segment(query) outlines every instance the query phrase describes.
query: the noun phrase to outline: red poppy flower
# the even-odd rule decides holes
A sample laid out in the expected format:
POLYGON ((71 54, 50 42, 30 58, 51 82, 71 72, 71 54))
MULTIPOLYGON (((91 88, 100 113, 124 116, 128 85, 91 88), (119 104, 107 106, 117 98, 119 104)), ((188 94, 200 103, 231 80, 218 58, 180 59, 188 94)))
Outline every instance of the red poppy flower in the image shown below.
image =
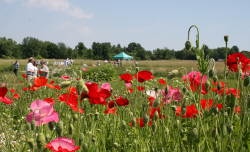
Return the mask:
POLYGON ((127 99, 123 99, 121 95, 116 101, 117 105, 122 106, 127 106, 129 104, 129 100, 127 99))
POLYGON ((62 79, 69 80, 69 77, 67 76, 62 76, 62 79))
POLYGON ((113 108, 115 106, 114 101, 109 101, 108 109, 109 108, 113 108))
POLYGON ((22 74, 23 78, 27 78, 25 79, 29 78, 24 74, 22 74))
POLYGON ((14 93, 13 98, 18 99, 16 98, 20 98, 20 95, 16 94, 15 95, 14 93))
POLYGON ((34 79, 34 84, 38 85, 39 86, 45 86, 47 84, 48 80, 45 76, 40 76, 42 77, 38 77, 34 79))
POLYGON ((127 83, 130 83, 133 79, 132 75, 128 73, 124 73, 126 74, 119 75, 121 79, 121 81, 124 80, 126 84, 127 83))
POLYGON ((38 73, 44 73, 42 71, 38 71, 38 73))
MULTIPOLYGON (((71 106, 71 107, 74 111, 78 112, 78 99, 77 95, 70 93, 68 97, 68 93, 66 93, 61 95, 58 97, 58 100, 62 102, 66 102, 66 104, 71 106)), ((83 111, 80 107, 80 113, 83 113, 83 111)))
MULTIPOLYGON (((136 120, 136 124, 138 124, 138 121, 139 123, 139 127, 145 127, 144 123, 143 122, 143 116, 140 120, 140 123, 139 120, 137 118, 136 120)), ((152 121, 149 121, 149 124, 147 125, 151 126, 152 125, 152 121)), ((131 121, 130 126, 132 126, 132 122, 131 121)))
POLYGON ((240 107, 236 107, 235 109, 235 113, 239 113, 239 115, 241 110, 240 107))
MULTIPOLYGON (((140 71, 138 74, 138 82, 144 83, 142 82, 147 81, 151 79, 154 79, 156 77, 152 77, 152 73, 148 71, 140 71)), ((137 80, 137 74, 136 74, 134 76, 137 80)))
POLYGON ((160 85, 166 84, 166 81, 162 79, 159 80, 160 85))
MULTIPOLYGON (((211 106, 212 108, 213 103, 213 99, 209 99, 209 101, 209 103, 207 103, 208 100, 202 99, 201 99, 200 103, 202 106, 202 107, 204 111, 207 107, 210 111, 211 106)), ((216 103, 213 107, 217 106, 219 111, 223 106, 221 103, 217 105, 216 103)))
POLYGON ((61 89, 59 85, 54 85, 54 88, 58 90, 62 90, 61 89))
MULTIPOLYGON (((182 115, 182 117, 190 118, 194 117, 193 118, 197 117, 195 116, 198 115, 198 111, 199 110, 195 109, 195 105, 188 106, 186 105, 187 110, 186 111, 186 115, 182 115)), ((176 114, 178 117, 180 113, 181 115, 181 107, 182 106, 176 108, 176 114)))
POLYGON ((155 98, 151 96, 147 98, 150 100, 148 101, 152 102, 156 99, 155 98))
POLYGON ((36 85, 38 84, 33 84, 33 86, 29 89, 35 91, 41 87, 42 86, 36 85))
MULTIPOLYGON (((237 89, 231 88, 226 87, 226 95, 230 94, 230 93, 234 94, 235 98, 237 93, 237 89)), ((223 96, 224 94, 224 88, 221 88, 221 92, 220 90, 219 92, 217 88, 212 89, 213 92, 217 92, 217 93, 223 96)), ((238 96, 237 97, 240 98, 239 93, 240 95, 240 90, 238 90, 238 96)))
POLYGON ((158 108, 150 108, 149 111, 150 115, 150 119, 152 119, 156 111, 157 111, 159 115, 159 119, 162 119, 162 117, 165 118, 165 115, 162 116, 160 112, 160 107, 156 107, 158 108))
POLYGON ((134 90, 132 89, 127 89, 127 91, 130 91, 128 92, 133 93, 134 90))
POLYGON ((15 93, 15 90, 13 89, 8 90, 12 93, 15 93))
POLYGON ((51 79, 50 84, 54 84, 54 81, 52 80, 51 79))
POLYGON ((89 91, 88 95, 87 93, 86 95, 83 91, 81 95, 81 100, 85 98, 88 98, 91 104, 98 104, 107 105, 106 99, 110 97, 111 95, 110 91, 106 89, 100 89, 98 84, 94 83, 85 83, 85 84, 87 87, 89 91))
POLYGON ((80 78, 75 79, 78 81, 79 79, 80 78))
MULTIPOLYGON (((221 86, 224 87, 224 82, 219 82, 214 83, 214 81, 212 81, 212 85, 215 85, 216 86, 220 83, 221 83, 221 86)), ((226 83, 226 86, 228 86, 228 83, 226 83)))
MULTIPOLYGON (((238 66, 241 61, 242 66, 241 67, 241 68, 244 73, 246 69, 246 65, 249 64, 250 64, 250 60, 246 57, 245 56, 243 53, 233 53, 235 54, 228 55, 227 63, 228 69, 234 72, 237 72, 238 70, 238 66), (238 61, 238 65, 237 62, 237 58, 239 59, 238 61)), ((247 71, 250 70, 250 66, 248 66, 247 69, 247 71)))
POLYGON ((48 86, 50 88, 56 88, 54 86, 50 84, 46 84, 46 86, 48 86))
POLYGON ((139 91, 143 91, 144 89, 144 87, 142 86, 138 86, 136 87, 139 91))
POLYGON ((1 101, 4 102, 6 104, 11 104, 13 102, 10 98, 6 97, 5 96, 8 90, 6 87, 1 87, 0 90, 0 103, 1 101))
POLYGON ((105 110, 105 114, 110 114, 108 113, 113 114, 117 115, 118 114, 114 112, 117 111, 117 108, 109 108, 109 106, 107 106, 107 110, 105 110))
POLYGON ((53 98, 46 98, 43 100, 50 104, 55 104, 57 102, 53 100, 55 99, 53 98))
POLYGON ((28 91, 30 90, 26 87, 22 88, 22 90, 28 91))
POLYGON ((77 95, 77 88, 75 87, 70 87, 72 88, 68 88, 67 91, 69 91, 69 92, 77 95))

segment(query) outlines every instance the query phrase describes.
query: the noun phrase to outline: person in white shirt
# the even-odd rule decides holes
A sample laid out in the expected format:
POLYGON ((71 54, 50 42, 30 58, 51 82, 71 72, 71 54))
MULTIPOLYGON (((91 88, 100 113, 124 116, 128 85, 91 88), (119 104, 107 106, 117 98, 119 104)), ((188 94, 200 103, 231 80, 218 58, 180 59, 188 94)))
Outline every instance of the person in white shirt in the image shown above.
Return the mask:
POLYGON ((64 62, 64 64, 67 68, 68 67, 68 63, 67 58, 64 62))
POLYGON ((38 76, 38 70, 37 65, 37 61, 34 61, 33 66, 34 64, 34 69, 35 73, 34 74, 34 78, 37 78, 38 76))
POLYGON ((35 69, 33 65, 34 61, 34 59, 35 58, 31 57, 30 56, 29 61, 26 67, 26 74, 28 78, 28 82, 31 82, 29 83, 33 82, 34 78, 35 69))

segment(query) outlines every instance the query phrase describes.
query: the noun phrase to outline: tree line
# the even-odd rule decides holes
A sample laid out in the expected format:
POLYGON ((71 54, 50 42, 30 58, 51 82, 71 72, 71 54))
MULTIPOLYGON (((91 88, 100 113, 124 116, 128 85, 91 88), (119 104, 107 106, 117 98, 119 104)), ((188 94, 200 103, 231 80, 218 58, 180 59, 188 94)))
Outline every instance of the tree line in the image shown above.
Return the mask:
MULTIPOLYGON (((78 42, 74 49, 69 47, 64 43, 60 42, 56 44, 48 41, 42 41, 36 38, 30 37, 25 37, 22 42, 19 44, 11 38, 0 37, 0 58, 25 59, 31 57, 31 56, 40 59, 44 58, 51 59, 64 59, 68 58, 77 59, 92 59, 97 60, 112 59, 112 56, 116 55, 123 52, 131 56, 136 60, 168 60, 172 59, 189 60, 196 60, 196 56, 194 50, 187 50, 184 48, 181 50, 171 50, 166 47, 162 49, 158 48, 152 51, 146 50, 138 43, 133 42, 128 44, 128 46, 121 47, 121 44, 113 45, 109 42, 101 43, 97 42, 93 42, 91 48, 86 48, 83 42, 78 42)), ((218 59, 225 59, 225 55, 226 47, 220 47, 212 49, 205 45, 204 50, 205 55, 208 55, 210 52, 210 58, 214 58, 217 62, 218 59)), ((240 51, 237 46, 232 46, 234 47, 228 48, 228 54, 239 53, 240 51)), ((246 57, 250 58, 249 51, 244 50, 240 53, 244 53, 246 57)))

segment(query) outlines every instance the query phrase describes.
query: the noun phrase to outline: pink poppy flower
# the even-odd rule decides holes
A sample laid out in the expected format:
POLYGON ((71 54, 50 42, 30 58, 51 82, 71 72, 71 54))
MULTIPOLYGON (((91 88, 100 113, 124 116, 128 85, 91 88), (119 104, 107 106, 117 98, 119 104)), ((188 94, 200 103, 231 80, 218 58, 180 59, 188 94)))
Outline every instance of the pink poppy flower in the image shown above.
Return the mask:
MULTIPOLYGON (((241 78, 244 79, 245 77, 245 72, 243 72, 243 74, 241 78)), ((246 71, 246 75, 249 76, 250 73, 247 73, 246 71)))
POLYGON ((87 69, 85 68, 82 69, 83 71, 87 71, 87 69))
POLYGON ((183 96, 179 91, 178 87, 174 89, 173 90, 172 86, 166 86, 169 87, 169 91, 167 95, 165 93, 165 89, 162 90, 163 97, 164 96, 166 97, 162 99, 163 102, 167 102, 169 105, 172 100, 178 100, 176 101, 181 102, 181 99, 179 99, 183 97, 183 96))
POLYGON ((69 80, 69 77, 64 75, 63 74, 62 79, 69 80))
POLYGON ((108 83, 103 83, 101 87, 102 89, 106 89, 110 91, 111 87, 112 86, 108 83))
POLYGON ((7 85, 4 83, 2 83, 1 86, 5 87, 7 85))
POLYGON ((125 86, 129 88, 133 85, 130 83, 125 83, 125 86))
POLYGON ((30 113, 26 118, 26 120, 30 123, 33 119, 33 114, 35 110, 35 116, 34 119, 36 122, 36 126, 38 126, 42 125, 42 123, 46 124, 50 122, 51 121, 58 122, 59 120, 58 114, 57 112, 53 112, 55 111, 53 107, 53 104, 50 105, 50 104, 45 101, 41 100, 37 100, 33 102, 32 101, 31 108, 34 111, 30 113), (40 110, 41 114, 41 118, 40 123, 39 125, 39 111, 40 110), (39 109, 39 110, 38 110, 35 109, 39 109))
POLYGON ((74 152, 78 150, 79 148, 80 150, 80 146, 75 146, 74 144, 74 140, 70 139, 71 138, 62 137, 60 138, 58 138, 52 141, 46 145, 46 147, 54 152, 74 152))

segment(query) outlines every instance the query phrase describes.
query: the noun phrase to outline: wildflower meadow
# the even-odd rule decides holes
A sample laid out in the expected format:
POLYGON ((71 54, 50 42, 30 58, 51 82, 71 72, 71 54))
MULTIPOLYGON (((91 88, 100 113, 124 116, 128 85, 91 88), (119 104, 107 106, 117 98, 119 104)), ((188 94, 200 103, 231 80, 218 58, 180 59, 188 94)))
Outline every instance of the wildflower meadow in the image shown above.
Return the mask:
MULTIPOLYGON (((215 60, 204 54, 204 47, 199 47, 199 29, 194 25, 188 29, 196 28, 198 33, 195 48, 188 39, 185 45, 187 50, 194 49, 196 56, 197 71, 191 70, 184 67, 176 67, 164 77, 155 76, 153 71, 144 69, 140 67, 129 67, 120 74, 116 74, 115 67, 111 65, 102 65, 97 72, 87 67, 79 66, 76 70, 70 69, 56 68, 51 71, 49 79, 43 76, 37 77, 30 84, 25 74, 19 73, 18 78, 9 72, 2 72, 0 79, 0 151, 5 152, 47 152, 51 151, 58 152, 92 151, 109 152, 118 151, 125 152, 129 151, 133 152, 186 151, 191 152, 218 151, 250 151, 249 109, 250 105, 249 91, 250 79, 248 71, 250 70, 250 60, 242 53, 226 54, 225 62, 218 68, 224 71, 217 73, 215 60)), ((226 48, 230 40, 227 34, 224 38, 226 48)))

